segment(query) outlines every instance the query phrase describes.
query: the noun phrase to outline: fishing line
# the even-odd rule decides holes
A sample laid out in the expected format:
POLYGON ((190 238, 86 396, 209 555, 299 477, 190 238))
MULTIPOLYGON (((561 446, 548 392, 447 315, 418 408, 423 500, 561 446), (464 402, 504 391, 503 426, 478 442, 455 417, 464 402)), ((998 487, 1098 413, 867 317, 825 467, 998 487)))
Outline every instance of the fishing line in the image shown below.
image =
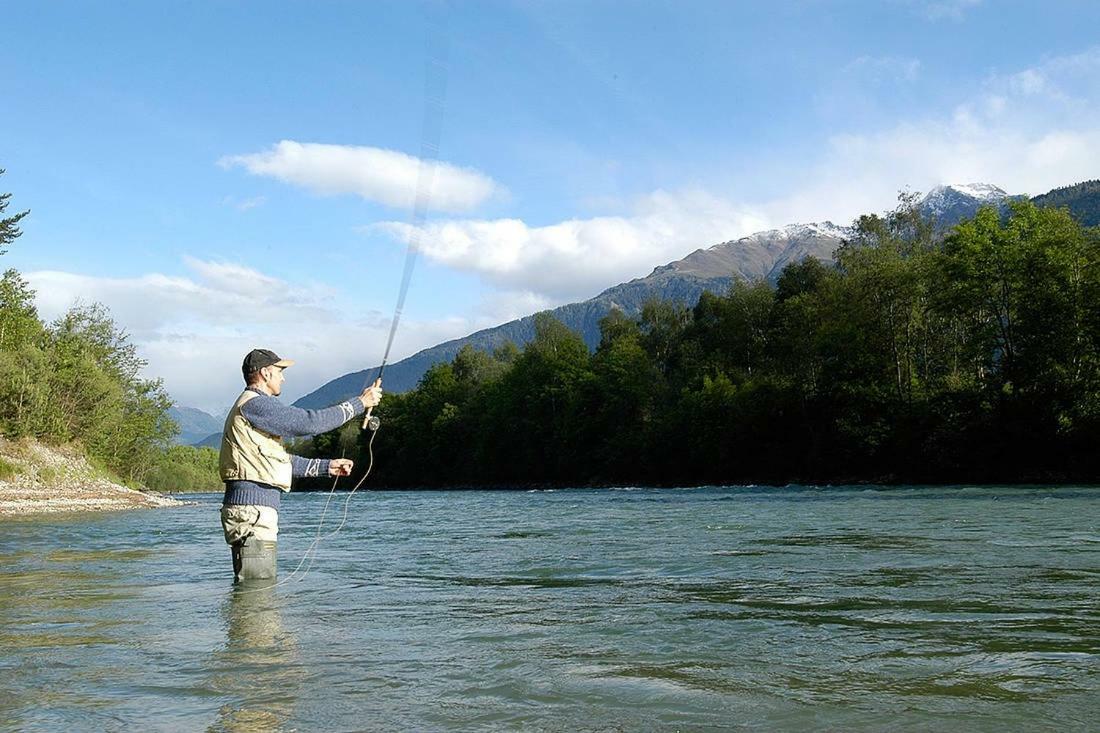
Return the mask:
MULTIPOLYGON (((437 170, 443 122, 445 113, 448 75, 449 40, 446 29, 444 16, 430 22, 427 42, 428 57, 425 75, 424 112, 422 122, 420 156, 418 164, 417 180, 410 220, 407 226, 407 246, 401 282, 383 357, 374 381, 368 376, 364 384, 364 390, 375 381, 381 380, 388 361, 403 312, 414 268, 420 252, 424 223, 430 209, 437 170)), ((314 539, 291 575, 270 587, 281 585, 295 577, 308 558, 309 562, 302 577, 311 569, 321 541, 336 536, 345 525, 351 498, 365 482, 373 466, 373 443, 380 428, 380 422, 369 408, 364 415, 362 429, 372 432, 368 443, 369 462, 367 469, 346 497, 341 521, 335 530, 325 535, 321 533, 330 503, 339 481, 337 476, 328 493, 314 539)))

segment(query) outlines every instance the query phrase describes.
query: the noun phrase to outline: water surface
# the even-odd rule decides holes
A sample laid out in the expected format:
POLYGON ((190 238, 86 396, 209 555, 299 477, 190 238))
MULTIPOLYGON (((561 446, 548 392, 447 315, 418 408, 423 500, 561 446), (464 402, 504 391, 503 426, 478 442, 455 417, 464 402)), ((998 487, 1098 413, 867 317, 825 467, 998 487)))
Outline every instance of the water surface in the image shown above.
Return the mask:
MULTIPOLYGON (((346 526, 321 542, 309 571, 290 577, 316 533, 326 495, 292 494, 283 500, 279 587, 235 589, 218 522, 219 496, 199 496, 194 507, 2 522, 0 533, 0 728, 15 730, 740 730, 1090 730, 1100 716, 1100 490, 1081 488, 737 488, 675 490, 360 493, 351 497, 346 526)), ((346 495, 335 495, 323 531, 336 529, 346 495)))

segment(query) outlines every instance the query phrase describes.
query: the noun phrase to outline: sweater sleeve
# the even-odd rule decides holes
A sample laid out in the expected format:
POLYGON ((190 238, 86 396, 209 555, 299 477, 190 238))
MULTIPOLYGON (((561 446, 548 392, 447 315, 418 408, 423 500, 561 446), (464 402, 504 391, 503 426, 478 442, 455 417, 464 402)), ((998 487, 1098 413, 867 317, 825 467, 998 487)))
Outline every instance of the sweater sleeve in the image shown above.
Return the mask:
POLYGON ((269 434, 285 437, 299 437, 319 434, 335 429, 364 411, 362 404, 358 399, 343 402, 333 406, 317 410, 308 410, 282 404, 278 399, 272 396, 261 394, 242 405, 241 413, 253 426, 269 434))
POLYGON ((330 461, 329 459, 312 458, 306 458, 291 454, 292 472, 292 477, 319 477, 328 476, 330 461))

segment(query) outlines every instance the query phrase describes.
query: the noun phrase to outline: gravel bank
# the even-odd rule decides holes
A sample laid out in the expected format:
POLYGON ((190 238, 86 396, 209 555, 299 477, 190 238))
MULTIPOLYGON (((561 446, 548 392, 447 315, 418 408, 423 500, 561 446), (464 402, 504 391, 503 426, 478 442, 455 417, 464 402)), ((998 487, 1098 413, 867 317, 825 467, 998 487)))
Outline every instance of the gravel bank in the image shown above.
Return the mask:
POLYGON ((67 512, 102 511, 142 508, 180 506, 184 503, 164 496, 136 491, 106 479, 79 454, 65 449, 47 446, 31 441, 12 442, 0 439, 0 458, 16 470, 15 475, 0 481, 0 517, 67 512))

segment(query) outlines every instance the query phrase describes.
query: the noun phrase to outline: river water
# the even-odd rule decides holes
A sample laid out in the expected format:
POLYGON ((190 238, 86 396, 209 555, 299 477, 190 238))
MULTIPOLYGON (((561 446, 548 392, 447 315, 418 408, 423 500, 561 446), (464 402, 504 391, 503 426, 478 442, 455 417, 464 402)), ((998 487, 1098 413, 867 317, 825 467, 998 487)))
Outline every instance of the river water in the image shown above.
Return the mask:
MULTIPOLYGON (((407 492, 354 494, 343 530, 319 543, 310 571, 291 576, 317 531, 325 494, 291 494, 283 500, 279 586, 233 588, 228 551, 220 536, 217 495, 197 496, 188 507, 61 518, 5 520, 0 525, 0 730, 310 731, 315 730, 968 730, 1095 730, 1100 712, 1100 488, 770 488, 730 487, 683 490, 570 490, 551 492, 407 492)), ((346 496, 336 494, 322 532, 337 528, 346 496)))

